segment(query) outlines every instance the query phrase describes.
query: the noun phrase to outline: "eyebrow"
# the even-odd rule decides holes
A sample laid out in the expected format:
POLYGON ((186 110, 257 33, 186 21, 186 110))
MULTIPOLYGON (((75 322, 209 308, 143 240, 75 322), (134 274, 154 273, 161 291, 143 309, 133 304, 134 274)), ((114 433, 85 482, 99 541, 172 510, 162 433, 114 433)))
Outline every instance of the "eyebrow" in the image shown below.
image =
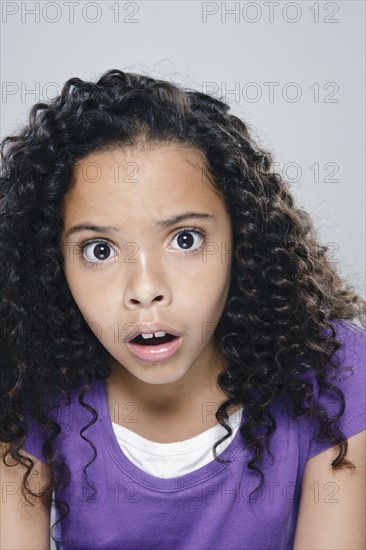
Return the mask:
MULTIPOLYGON (((177 215, 171 217, 154 223, 151 227, 153 229, 159 227, 163 228, 167 228, 188 219, 214 221, 217 219, 212 215, 207 213, 201 212, 186 212, 181 214, 177 215)), ((123 228, 119 227, 109 226, 105 226, 97 225, 86 222, 74 226, 67 231, 66 236, 67 237, 83 231, 88 230, 96 232, 113 233, 123 233, 123 228)))

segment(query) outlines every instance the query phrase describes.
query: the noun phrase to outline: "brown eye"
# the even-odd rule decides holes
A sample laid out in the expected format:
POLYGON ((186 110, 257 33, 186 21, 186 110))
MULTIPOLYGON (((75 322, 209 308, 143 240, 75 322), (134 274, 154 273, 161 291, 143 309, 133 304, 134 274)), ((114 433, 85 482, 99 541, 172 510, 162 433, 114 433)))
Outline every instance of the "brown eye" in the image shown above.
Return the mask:
POLYGON ((85 263, 89 265, 96 266, 102 264, 106 260, 113 258, 114 251, 111 245, 105 241, 91 241, 93 242, 82 243, 80 244, 82 258, 85 263))
POLYGON ((183 232, 178 236, 177 241, 177 242, 179 246, 185 249, 189 249, 193 246, 194 242, 194 239, 191 233, 187 232, 183 232))
POLYGON ((99 243, 92 248, 92 252, 98 260, 102 260, 107 259, 110 255, 110 247, 104 243, 99 243))
POLYGON ((204 233, 201 231, 190 229, 185 229, 176 234, 173 240, 177 239, 176 240, 178 246, 178 250, 183 251, 187 249, 188 253, 197 251, 201 246, 204 240, 204 233))

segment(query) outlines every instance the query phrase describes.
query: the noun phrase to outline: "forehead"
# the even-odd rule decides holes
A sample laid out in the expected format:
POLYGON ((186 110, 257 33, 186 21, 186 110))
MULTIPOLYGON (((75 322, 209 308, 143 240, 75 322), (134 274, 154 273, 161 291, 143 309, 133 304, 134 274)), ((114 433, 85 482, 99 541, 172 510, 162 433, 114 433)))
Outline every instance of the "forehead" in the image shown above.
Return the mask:
POLYGON ((74 184, 64 199, 63 210, 64 215, 75 215, 82 210, 92 213, 105 210, 105 214, 130 213, 134 212, 140 215, 142 210, 147 216, 159 215, 164 211, 186 206, 191 207, 196 203, 217 209, 225 208, 222 200, 210 181, 204 165, 204 157, 198 150, 178 145, 162 145, 143 148, 114 149, 110 151, 97 151, 80 160, 74 167, 74 184))

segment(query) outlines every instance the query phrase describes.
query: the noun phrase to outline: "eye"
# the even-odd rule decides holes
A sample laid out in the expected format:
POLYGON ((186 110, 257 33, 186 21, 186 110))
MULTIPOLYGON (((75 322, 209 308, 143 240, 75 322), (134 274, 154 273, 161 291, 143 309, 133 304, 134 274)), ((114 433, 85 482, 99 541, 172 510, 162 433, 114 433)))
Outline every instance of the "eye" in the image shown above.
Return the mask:
POLYGON ((190 228, 183 229, 173 237, 173 241, 176 239, 180 252, 186 250, 188 254, 191 253, 193 254, 198 252, 202 245, 205 239, 205 232, 202 230, 194 229, 190 228), (192 236, 192 234, 196 235, 196 238, 192 236), (199 238, 197 239, 197 234, 199 238), (199 241, 197 245, 197 240, 199 241))
POLYGON ((111 250, 114 254, 114 250, 108 242, 104 241, 97 241, 93 240, 95 241, 82 242, 77 245, 79 255, 85 264, 89 267, 96 267, 101 264, 106 260, 117 257, 112 255, 111 250))

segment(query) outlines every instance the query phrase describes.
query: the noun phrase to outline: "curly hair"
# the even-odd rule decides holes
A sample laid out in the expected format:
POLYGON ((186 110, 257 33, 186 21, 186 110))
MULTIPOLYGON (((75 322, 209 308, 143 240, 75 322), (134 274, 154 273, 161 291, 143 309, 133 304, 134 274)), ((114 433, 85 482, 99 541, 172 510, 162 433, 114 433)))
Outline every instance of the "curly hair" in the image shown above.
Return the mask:
MULTIPOLYGON (((63 228, 62 207, 64 198, 74 181, 74 169, 76 161, 95 151, 150 144, 177 144, 194 148, 202 153, 206 172, 228 208, 233 230, 232 280, 226 305, 213 337, 216 345, 227 366, 217 377, 218 385, 228 398, 216 411, 216 420, 229 431, 212 448, 217 459, 216 446, 231 435, 227 410, 232 405, 245 405, 249 419, 239 429, 253 455, 247 466, 261 475, 260 489, 265 479, 258 464, 276 428, 276 421, 268 407, 281 395, 286 396, 293 417, 304 415, 316 418, 320 436, 338 446, 339 452, 332 464, 333 469, 355 466, 346 459, 347 440, 336 424, 345 407, 344 393, 328 381, 325 366, 340 369, 332 360, 340 345, 332 319, 358 319, 365 328, 366 301, 337 272, 336 265, 327 255, 328 247, 321 243, 309 214, 297 207, 288 185, 281 175, 273 171, 273 157, 255 142, 247 124, 229 112, 229 106, 217 98, 164 81, 133 73, 109 69, 95 83, 72 77, 65 83, 59 96, 46 103, 37 103, 32 107, 27 124, 14 136, 5 137, 1 146, 2 165, 0 206, 1 292, 0 315, 5 321, 1 333, 1 405, 0 440, 9 444, 3 460, 9 455, 26 469, 22 484, 22 493, 53 500, 52 492, 68 485, 71 475, 66 460, 55 451, 61 427, 50 413, 48 402, 61 395, 70 401, 70 392, 79 389, 79 403, 93 413, 93 420, 80 430, 80 435, 96 450, 82 433, 97 420, 97 412, 83 400, 94 378, 106 378, 110 373, 106 351, 83 318, 72 296, 64 274, 60 236, 63 228), (25 409, 28 400, 32 418, 47 431, 42 453, 54 472, 52 482, 38 495, 27 486, 34 462, 20 453, 28 431, 25 409), (331 389, 341 402, 340 412, 331 418, 315 399, 313 385, 305 376, 313 373, 320 388, 331 389), (266 430, 264 441, 259 428, 266 430)), ((55 503, 63 512, 56 524, 69 514, 67 502, 55 499, 55 503)))

